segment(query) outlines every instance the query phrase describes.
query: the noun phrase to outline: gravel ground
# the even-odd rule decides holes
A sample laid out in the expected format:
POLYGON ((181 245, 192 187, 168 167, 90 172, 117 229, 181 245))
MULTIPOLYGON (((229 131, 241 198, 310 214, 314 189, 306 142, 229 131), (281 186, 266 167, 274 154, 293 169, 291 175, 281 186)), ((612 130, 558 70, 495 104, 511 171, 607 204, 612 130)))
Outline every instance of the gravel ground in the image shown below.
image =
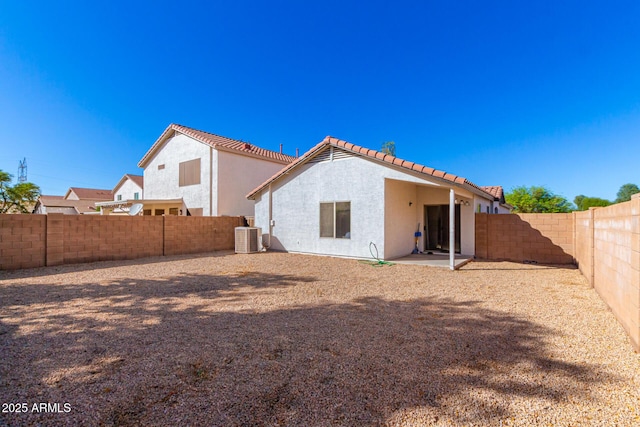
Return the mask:
POLYGON ((124 425, 256 425, 332 426, 337 425, 441 426, 458 425, 499 426, 561 425, 640 426, 640 359, 614 317, 576 269, 509 263, 472 262, 458 272, 420 266, 400 265, 378 267, 354 260, 275 253, 240 255, 219 253, 195 257, 170 257, 122 262, 107 262, 0 273, 0 426, 45 425, 119 426, 124 425))

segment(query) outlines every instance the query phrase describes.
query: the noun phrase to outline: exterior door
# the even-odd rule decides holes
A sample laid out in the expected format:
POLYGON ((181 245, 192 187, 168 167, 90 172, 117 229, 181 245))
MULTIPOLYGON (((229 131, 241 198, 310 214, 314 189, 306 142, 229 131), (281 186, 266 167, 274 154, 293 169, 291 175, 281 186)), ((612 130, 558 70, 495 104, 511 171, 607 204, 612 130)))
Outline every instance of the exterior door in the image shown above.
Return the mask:
MULTIPOLYGON (((424 225, 423 229, 424 235, 424 251, 434 251, 449 252, 449 205, 424 205, 424 225)), ((460 205, 455 205, 455 253, 461 253, 460 222, 460 205)))

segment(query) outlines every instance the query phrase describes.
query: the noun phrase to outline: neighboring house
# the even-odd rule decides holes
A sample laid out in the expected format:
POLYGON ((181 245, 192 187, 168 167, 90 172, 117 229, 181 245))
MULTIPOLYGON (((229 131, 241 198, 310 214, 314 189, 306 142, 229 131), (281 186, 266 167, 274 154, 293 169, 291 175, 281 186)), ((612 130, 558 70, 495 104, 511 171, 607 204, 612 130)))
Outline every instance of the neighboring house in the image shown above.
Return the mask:
POLYGON ((503 189, 501 186, 482 186, 480 188, 494 196, 494 202, 490 205, 483 205, 479 202, 476 209, 478 213, 484 212, 489 213, 500 214, 511 213, 514 207, 507 203, 506 202, 503 189))
POLYGON ((98 214, 95 204, 107 200, 111 200, 113 196, 111 190, 70 187, 67 191, 64 196, 59 196, 41 195, 36 203, 32 212, 37 214, 60 213, 73 215, 84 214, 98 214))
POLYGON ((294 252, 365 258, 371 257, 370 243, 374 243, 380 258, 393 259, 410 254, 415 247, 415 233, 420 230, 418 248, 422 251, 449 251, 450 232, 454 231, 455 251, 469 256, 475 253, 475 206, 488 206, 491 212, 501 201, 493 194, 461 177, 403 160, 331 137, 327 137, 304 155, 250 192, 247 197, 255 201, 255 225, 263 230, 263 243, 273 249, 294 252), (454 230, 449 227, 449 213, 454 210, 454 230))
POLYGON ((137 175, 125 174, 116 185, 112 191, 113 199, 105 202, 96 203, 96 205, 100 210, 101 214, 105 215, 114 214, 128 214, 130 206, 141 201, 144 195, 144 181, 143 176, 137 175))
POLYGON ((145 211, 153 210, 153 214, 165 214, 169 212, 164 209, 151 208, 151 202, 172 201, 174 212, 182 210, 182 215, 207 216, 254 216, 254 204, 244 197, 250 190, 296 159, 291 156, 260 148, 249 143, 235 140, 171 123, 139 162, 138 166, 144 169, 144 197, 142 201, 145 211))
POLYGON ((125 174, 114 188, 113 190, 114 200, 118 201, 131 199, 132 200, 139 200, 143 198, 144 180, 143 176, 139 175, 125 174))
POLYGON ((76 187, 70 187, 66 193, 63 199, 70 200, 88 200, 103 201, 112 200, 113 194, 111 190, 99 189, 84 188, 76 187))

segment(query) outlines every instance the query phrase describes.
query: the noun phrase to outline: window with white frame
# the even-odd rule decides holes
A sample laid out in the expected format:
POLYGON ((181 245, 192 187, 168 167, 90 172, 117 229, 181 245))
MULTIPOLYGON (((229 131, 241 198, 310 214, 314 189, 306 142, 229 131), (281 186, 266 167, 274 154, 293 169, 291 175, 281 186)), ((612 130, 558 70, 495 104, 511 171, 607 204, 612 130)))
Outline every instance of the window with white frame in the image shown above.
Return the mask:
POLYGON ((134 195, 134 200, 139 200, 139 192, 135 192, 134 195))
POLYGON ((320 202, 320 237, 339 238, 350 238, 351 235, 350 230, 350 202, 320 202))

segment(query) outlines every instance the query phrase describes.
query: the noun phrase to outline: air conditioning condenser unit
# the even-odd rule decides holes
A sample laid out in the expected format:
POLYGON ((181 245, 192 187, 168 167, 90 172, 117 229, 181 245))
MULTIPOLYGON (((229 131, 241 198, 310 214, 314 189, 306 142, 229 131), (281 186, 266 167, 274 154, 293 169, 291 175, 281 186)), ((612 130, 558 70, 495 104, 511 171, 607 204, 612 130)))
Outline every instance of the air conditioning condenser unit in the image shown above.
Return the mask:
POLYGON ((259 252, 261 249, 261 229, 256 227, 235 227, 235 252, 245 254, 259 252))

